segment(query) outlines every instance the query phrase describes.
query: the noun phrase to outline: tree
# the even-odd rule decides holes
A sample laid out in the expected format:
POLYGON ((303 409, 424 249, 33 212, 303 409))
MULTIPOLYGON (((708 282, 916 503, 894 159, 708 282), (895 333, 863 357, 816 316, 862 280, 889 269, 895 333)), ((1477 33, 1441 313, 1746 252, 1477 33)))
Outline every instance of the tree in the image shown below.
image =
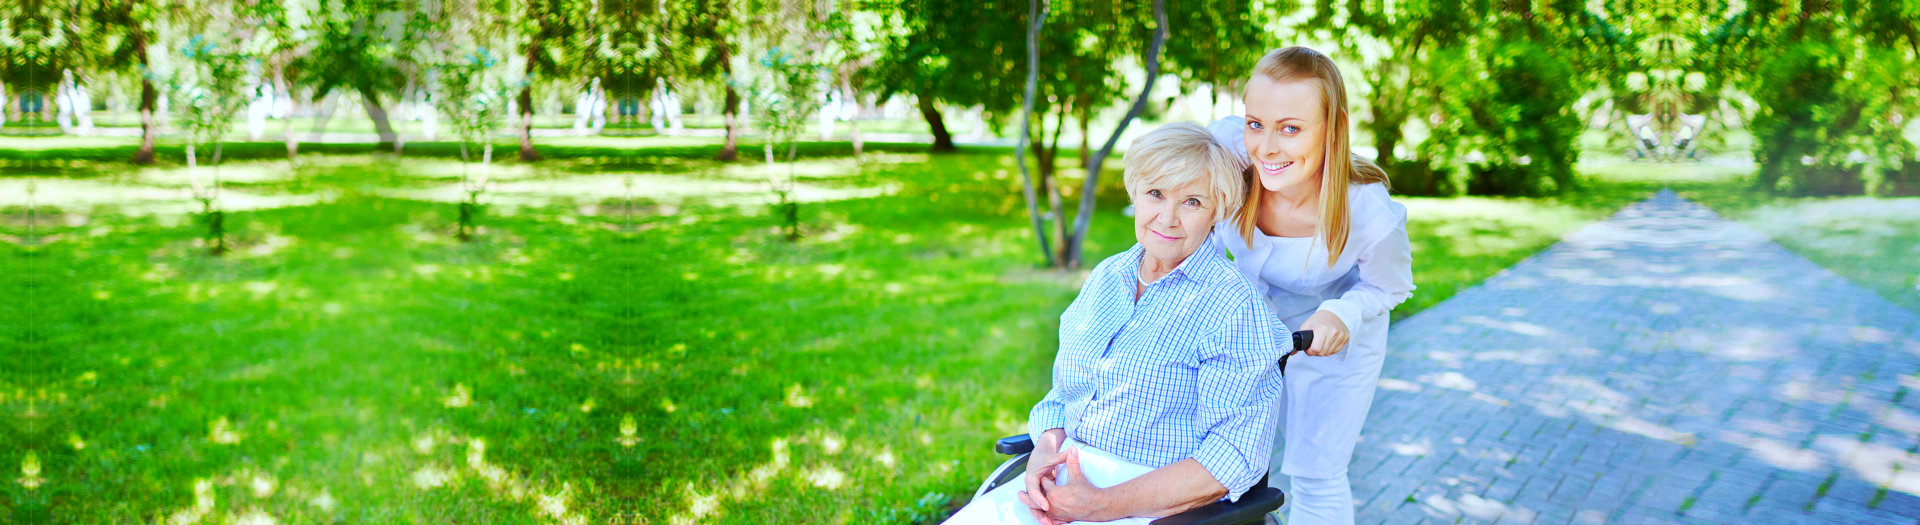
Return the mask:
POLYGON ((518 112, 516 125, 521 144, 519 156, 522 161, 538 160, 539 156, 532 143, 531 136, 533 113, 533 80, 542 78, 571 79, 576 72, 584 69, 598 47, 597 33, 592 28, 598 3, 585 0, 518 0, 521 14, 513 31, 524 60, 524 76, 530 81, 521 86, 516 102, 518 112))
POLYGON ((1032 141, 1031 123, 1039 73, 1039 52, 1038 37, 1048 15, 1048 6, 1041 0, 1029 0, 1030 4, 1026 36, 1028 73, 1022 99, 1021 134, 1015 150, 1015 158, 1021 175, 1023 194, 1032 226, 1042 255, 1048 266, 1054 266, 1053 253, 1049 246, 1049 237, 1043 225, 1038 207, 1034 182, 1025 162, 1025 151, 1032 141))
POLYGON ((460 227, 458 235, 461 240, 470 240, 475 216, 478 210, 478 197, 488 187, 493 149, 492 138, 497 132, 506 113, 510 94, 524 87, 525 79, 504 66, 492 50, 483 45, 464 45, 455 47, 465 54, 451 57, 439 67, 439 110, 448 116, 459 139, 462 164, 462 186, 468 198, 460 207, 460 227), (480 168, 478 176, 470 173, 471 151, 477 146, 480 151, 480 168))
MULTIPOLYGON (((839 7, 830 5, 816 13, 817 40, 823 44, 821 64, 831 64, 830 74, 845 100, 854 105, 856 116, 859 111, 861 94, 872 82, 877 57, 883 49, 880 36, 883 32, 883 6, 849 2, 839 7)), ((856 160, 863 153, 863 146, 856 117, 849 120, 850 138, 856 160)))
POLYGON ((819 109, 820 78, 823 68, 808 57, 773 47, 757 63, 765 71, 747 90, 754 95, 754 115, 765 135, 763 144, 770 187, 779 198, 776 209, 782 220, 788 241, 798 240, 798 204, 793 201, 792 192, 797 181, 792 166, 797 154, 798 138, 810 116, 819 109), (780 177, 776 169, 775 149, 780 146, 786 149, 784 162, 788 164, 786 177, 780 177))
POLYGON ((1152 9, 1154 20, 1153 36, 1144 55, 1146 73, 1143 85, 1127 114, 1109 136, 1104 145, 1086 163, 1086 176, 1072 235, 1066 238, 1063 243, 1064 265, 1068 268, 1077 268, 1083 261, 1085 235, 1090 225, 1095 202, 1096 190, 1102 165, 1132 121, 1143 113, 1150 98, 1154 84, 1160 73, 1160 55, 1169 31, 1165 8, 1165 0, 1154 0, 1152 9))
MULTIPOLYGON (((1268 50, 1278 46, 1277 34, 1267 30, 1266 22, 1278 20, 1295 7, 1291 3, 1235 1, 1231 2, 1176 2, 1168 7, 1169 24, 1180 29, 1178 38, 1171 38, 1165 43, 1164 60, 1169 71, 1182 81, 1184 90, 1193 85, 1207 85, 1215 98, 1238 96, 1236 87, 1247 79, 1252 66, 1268 50)), ((1210 120, 1218 115, 1209 115, 1210 120)))
MULTIPOLYGON (((221 137, 231 128, 232 120, 246 102, 246 63, 253 58, 243 53, 231 27, 216 23, 194 28, 198 30, 179 48, 182 60, 174 65, 168 82, 172 105, 187 137, 185 152, 190 183, 195 197, 201 202, 209 228, 208 238, 210 252, 215 255, 224 254, 224 214, 216 208, 220 190, 219 168, 224 143, 221 137), (214 146, 212 161, 214 168, 211 180, 203 179, 199 170, 196 151, 198 146, 210 143, 214 146)), ((211 18, 216 21, 231 20, 232 12, 228 11, 211 18)))
POLYGON ((1378 151, 1377 162, 1392 171, 1398 158, 1397 151, 1409 119, 1431 113, 1442 85, 1434 81, 1448 71, 1459 63, 1436 59, 1440 54, 1461 52, 1482 32, 1478 25, 1486 15, 1485 7, 1470 0, 1438 0, 1431 2, 1378 3, 1317 0, 1314 14, 1302 28, 1339 44, 1339 57, 1355 61, 1359 67, 1351 69, 1367 88, 1362 94, 1372 117, 1356 122, 1371 136, 1378 151))
POLYGON ((164 7, 148 0, 77 0, 70 6, 71 12, 81 16, 72 17, 73 32, 89 36, 64 42, 61 48, 67 52, 68 61, 82 71, 92 72, 96 78, 118 73, 131 73, 140 79, 139 107, 142 123, 141 143, 131 161, 137 164, 151 164, 154 160, 154 141, 159 131, 155 116, 159 94, 151 69, 150 48, 155 42, 155 18, 165 11, 164 7))
POLYGON ((1022 138, 1016 151, 1023 153, 1031 146, 1036 162, 1037 184, 1024 168, 1025 158, 1021 158, 1023 189, 1039 242, 1050 266, 1077 268, 1083 259, 1083 242, 1091 221, 1102 166, 1131 122, 1145 111, 1155 83, 1160 77, 1161 54, 1169 29, 1164 0, 1154 1, 1150 25, 1140 20, 1135 12, 1083 5, 1063 12, 1051 4, 1030 4, 1025 36, 1028 43, 1028 76, 1022 98, 1022 138), (1083 153, 1081 166, 1086 170, 1079 202, 1071 228, 1067 225, 1062 184, 1056 179, 1054 166, 1067 117, 1074 115, 1084 137, 1094 114, 1120 97, 1126 81, 1113 64, 1144 40, 1147 48, 1139 55, 1145 70, 1142 83, 1128 110, 1097 152, 1083 153), (1036 192, 1045 194, 1049 205, 1055 243, 1042 228, 1036 192), (1046 135, 1049 112, 1053 118, 1051 139, 1046 135), (1044 31, 1048 20, 1059 22, 1053 31, 1044 31))
MULTIPOLYGON (((739 114, 742 98, 734 81, 733 62, 740 48, 741 32, 734 3, 729 0, 689 0, 667 4, 669 12, 663 17, 679 38, 679 42, 660 46, 661 52, 676 57, 680 76, 688 81, 700 81, 714 84, 723 92, 721 109, 726 125, 726 142, 716 158, 726 161, 736 160, 741 124, 739 114)), ((651 73, 662 68, 634 67, 634 79, 645 79, 645 86, 653 86, 651 73)))
MULTIPOLYGON (((252 37, 245 44, 247 53, 257 58, 264 68, 263 75, 271 77, 275 94, 291 94, 290 70, 296 65, 296 59, 311 48, 309 20, 313 13, 302 4, 295 2, 254 2, 242 5, 241 17, 254 29, 252 37)), ((293 119, 290 114, 284 121, 283 138, 289 162, 297 156, 299 143, 293 131, 293 119)), ((396 152, 399 145, 396 133, 396 152)))
POLYGON ((1009 43, 1022 41, 1024 29, 1020 24, 981 24, 982 20, 1021 20, 1026 6, 1015 0, 983 0, 975 2, 951 2, 943 0, 904 0, 887 25, 898 30, 878 36, 885 44, 885 54, 874 74, 879 101, 898 95, 912 95, 934 138, 934 151, 951 151, 956 149, 938 105, 981 106, 989 115, 1002 115, 1013 107, 1020 95, 1020 64, 1014 52, 1006 49, 1009 43))
POLYGON ((431 35, 408 34, 409 24, 408 4, 393 0, 337 0, 317 12, 310 23, 314 46, 289 64, 289 69, 297 74, 294 83, 312 86, 314 99, 318 101, 338 89, 350 90, 360 96, 363 109, 373 122, 382 148, 392 148, 397 154, 401 147, 383 102, 383 96, 397 94, 402 86, 401 82, 416 65, 408 62, 413 56, 401 49, 402 44, 427 40, 431 35))
POLYGON ((1868 170, 1878 167, 1897 176, 1916 150, 1901 132, 1920 104, 1920 22, 1914 15, 1920 8, 1913 0, 1861 0, 1845 2, 1764 0, 1745 3, 1742 10, 1731 4, 1715 4, 1727 14, 1724 24, 1712 31, 1707 41, 1724 47, 1709 75, 1714 83, 1723 82, 1752 96, 1754 104, 1744 108, 1755 140, 1756 186, 1763 191, 1798 193, 1859 193, 1865 191, 1868 170))

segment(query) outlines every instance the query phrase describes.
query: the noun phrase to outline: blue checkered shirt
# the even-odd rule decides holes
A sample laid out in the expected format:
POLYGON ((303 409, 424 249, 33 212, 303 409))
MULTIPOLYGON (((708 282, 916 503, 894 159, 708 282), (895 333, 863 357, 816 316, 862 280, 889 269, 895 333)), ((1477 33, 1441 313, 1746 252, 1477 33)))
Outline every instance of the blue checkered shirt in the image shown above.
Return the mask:
POLYGON ((1282 389, 1275 361, 1292 346, 1288 331, 1229 260, 1208 243, 1168 274, 1147 286, 1136 304, 1134 298, 1143 246, 1137 245, 1096 265, 1074 301, 1062 315, 1052 388, 1030 413, 1029 429, 1035 440, 1048 429, 1063 428, 1068 437, 1142 465, 1156 468, 1194 457, 1236 500, 1266 473, 1273 443, 1272 408, 1282 389))

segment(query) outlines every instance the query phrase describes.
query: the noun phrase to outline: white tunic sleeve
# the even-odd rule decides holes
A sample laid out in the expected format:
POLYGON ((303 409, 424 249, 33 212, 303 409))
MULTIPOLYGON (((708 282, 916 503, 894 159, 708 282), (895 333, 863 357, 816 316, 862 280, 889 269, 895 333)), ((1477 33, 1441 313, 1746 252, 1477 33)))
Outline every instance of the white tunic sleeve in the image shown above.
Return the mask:
POLYGON ((1371 246, 1355 247, 1364 250, 1357 254, 1358 282, 1349 290, 1337 298, 1324 301, 1318 310, 1332 312, 1347 325, 1350 339, 1357 340, 1363 335, 1355 331, 1370 320, 1385 315, 1412 295, 1410 242, 1406 231, 1405 220, 1403 216, 1395 227, 1371 246))
POLYGON ((1239 154, 1241 160, 1244 162, 1250 159, 1245 143, 1244 134, 1245 122, 1244 117, 1237 115, 1230 115, 1217 120, 1207 125, 1207 129, 1216 141, 1239 154))

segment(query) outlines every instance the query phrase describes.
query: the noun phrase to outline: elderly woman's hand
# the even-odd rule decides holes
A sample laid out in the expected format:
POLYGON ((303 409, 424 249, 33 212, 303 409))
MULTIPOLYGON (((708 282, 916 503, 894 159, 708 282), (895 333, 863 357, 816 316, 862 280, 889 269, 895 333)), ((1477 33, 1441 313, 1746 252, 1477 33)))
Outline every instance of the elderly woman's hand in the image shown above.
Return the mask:
POLYGON ((1018 494, 1018 499, 1032 509, 1037 520, 1046 525, 1055 525, 1052 521, 1046 518, 1045 512, 1051 508, 1050 502, 1045 496, 1042 490, 1042 486, 1050 486, 1055 480, 1056 467, 1066 462, 1066 456, 1059 451, 1064 442, 1064 430, 1057 428, 1045 431, 1035 443, 1026 466, 1025 490, 1018 494))
POLYGON ((1298 330, 1313 331, 1313 341, 1310 347, 1304 352, 1308 355, 1321 357, 1329 356, 1343 351, 1350 338, 1345 322, 1331 312, 1322 310, 1315 313, 1306 320, 1298 330))
POLYGON ((1111 521, 1128 516, 1116 513, 1108 504, 1102 489, 1091 484, 1082 473, 1079 457, 1079 449, 1075 448, 1063 453, 1067 479, 1065 484, 1047 484, 1043 486, 1044 495, 1051 504, 1045 514, 1053 523, 1067 523, 1079 521, 1111 521))

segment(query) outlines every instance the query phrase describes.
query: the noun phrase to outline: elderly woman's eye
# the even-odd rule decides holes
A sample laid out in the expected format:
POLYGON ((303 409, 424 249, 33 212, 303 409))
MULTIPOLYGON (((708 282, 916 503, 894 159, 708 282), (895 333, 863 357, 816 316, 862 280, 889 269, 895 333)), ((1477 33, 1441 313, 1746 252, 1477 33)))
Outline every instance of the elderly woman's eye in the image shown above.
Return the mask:
POLYGON ((1145 193, 1149 196, 1157 199, 1162 197, 1162 192, 1157 189, 1150 189, 1145 193))
POLYGON ((1192 206, 1198 207, 1204 205, 1196 198, 1190 198, 1186 200, 1185 204, 1192 206))

